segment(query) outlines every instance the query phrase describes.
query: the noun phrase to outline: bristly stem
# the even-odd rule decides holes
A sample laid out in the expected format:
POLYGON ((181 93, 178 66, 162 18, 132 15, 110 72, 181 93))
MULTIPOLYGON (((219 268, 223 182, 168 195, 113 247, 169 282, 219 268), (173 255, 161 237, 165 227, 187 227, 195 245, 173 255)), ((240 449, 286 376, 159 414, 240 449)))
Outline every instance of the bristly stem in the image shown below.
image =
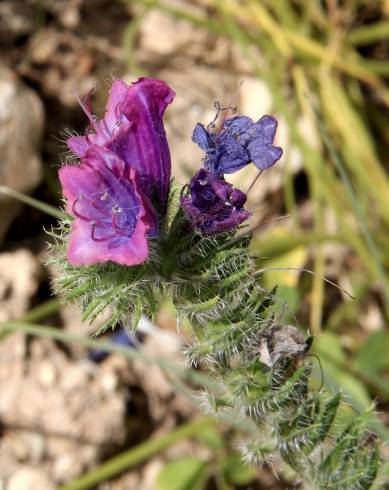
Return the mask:
POLYGON ((171 293, 180 316, 189 320, 193 328, 196 343, 187 350, 189 362, 209 369, 215 375, 220 391, 215 395, 204 393, 204 405, 208 412, 217 416, 228 413, 232 417, 251 420, 258 429, 252 431, 251 440, 242 443, 243 453, 248 462, 267 463, 271 457, 280 458, 295 471, 296 478, 314 490, 364 490, 370 488, 376 476, 378 465, 378 447, 368 428, 370 413, 356 415, 348 426, 342 415, 348 406, 340 394, 331 395, 321 388, 315 390, 310 385, 311 360, 308 356, 310 344, 296 328, 282 324, 282 318, 273 307, 278 302, 274 292, 268 293, 257 283, 257 268, 252 261, 245 242, 236 242, 228 249, 223 248, 223 241, 228 243, 229 238, 202 239, 196 246, 182 252, 177 258, 176 274, 181 278, 179 289, 172 288, 171 293), (205 264, 204 257, 209 257, 205 264))
POLYGON ((189 231, 181 213, 173 214, 174 218, 158 249, 143 266, 124 268, 112 263, 85 267, 73 267, 67 262, 64 246, 68 224, 64 223, 54 247, 57 262, 63 270, 57 285, 68 298, 77 299, 84 307, 84 318, 91 320, 109 307, 112 314, 107 325, 113 327, 120 320, 157 311, 159 298, 167 297, 173 302, 181 319, 192 326, 195 342, 185 350, 189 365, 204 367, 211 374, 211 378, 195 370, 178 369, 165 360, 147 358, 143 353, 87 338, 67 335, 55 329, 8 321, 3 327, 10 330, 19 329, 28 333, 51 336, 62 341, 76 341, 87 347, 122 353, 131 359, 141 357, 147 362, 153 362, 188 382, 193 382, 206 388, 200 402, 206 412, 222 419, 237 420, 251 427, 250 434, 245 433, 241 445, 244 457, 248 462, 261 463, 280 461, 294 470, 296 478, 316 490, 368 490, 374 480, 378 466, 378 445, 369 429, 371 412, 354 415, 350 424, 345 423, 348 405, 340 394, 331 394, 311 386, 310 375, 314 358, 309 356, 310 341, 296 328, 283 323, 282 311, 275 291, 267 292, 259 282, 259 266, 249 251, 250 235, 221 234, 208 237, 189 231), (163 268, 166 259, 169 265, 167 273, 163 268))

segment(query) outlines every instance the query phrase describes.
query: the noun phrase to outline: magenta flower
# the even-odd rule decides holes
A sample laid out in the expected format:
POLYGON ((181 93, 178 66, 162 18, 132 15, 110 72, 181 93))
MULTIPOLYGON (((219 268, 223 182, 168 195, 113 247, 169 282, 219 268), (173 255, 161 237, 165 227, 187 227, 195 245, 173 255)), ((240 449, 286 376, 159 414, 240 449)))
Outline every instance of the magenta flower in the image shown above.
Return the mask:
POLYGON ((164 81, 142 78, 128 86, 122 79, 114 82, 110 91, 104 117, 99 122, 87 107, 80 102, 90 122, 91 131, 84 136, 71 137, 67 141, 68 146, 75 154, 81 158, 85 156, 88 149, 92 144, 105 147, 117 155, 124 163, 126 167, 137 170, 140 188, 164 210, 168 194, 171 174, 171 165, 170 154, 162 119, 164 113, 167 106, 173 99, 175 94, 164 81))
POLYGON ((83 155, 81 166, 69 165, 60 169, 59 175, 67 205, 67 211, 74 217, 68 247, 68 259, 72 265, 88 265, 110 261, 129 266, 143 263, 148 258, 148 235, 156 229, 156 216, 149 199, 144 193, 139 182, 137 170, 127 165, 114 153, 108 149, 92 143, 83 155))
POLYGON ((247 211, 243 207, 246 201, 246 195, 237 189, 220 177, 205 169, 201 169, 191 180, 188 187, 188 193, 181 198, 181 204, 193 227, 199 231, 206 235, 229 231, 235 228, 251 216, 251 213, 247 211))

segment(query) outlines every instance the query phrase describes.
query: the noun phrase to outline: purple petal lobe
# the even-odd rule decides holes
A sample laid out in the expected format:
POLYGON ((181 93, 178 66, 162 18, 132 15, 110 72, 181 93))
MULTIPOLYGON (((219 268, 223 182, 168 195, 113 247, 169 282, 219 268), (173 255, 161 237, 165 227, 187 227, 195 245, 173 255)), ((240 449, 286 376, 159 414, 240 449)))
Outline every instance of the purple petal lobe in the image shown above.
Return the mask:
POLYGON ((69 148, 76 156, 80 157, 80 158, 84 156, 86 152, 89 147, 89 144, 85 136, 74 136, 69 138, 68 138, 66 142, 69 148))
POLYGON ((199 123, 197 123, 193 132, 192 137, 192 141, 197 144, 202 150, 207 151, 209 148, 209 136, 207 131, 203 125, 199 123))
POLYGON ((212 172, 202 169, 189 182, 188 193, 181 198, 181 204, 188 218, 191 222, 194 228, 204 234, 210 235, 218 233, 232 231, 252 215, 242 207, 246 200, 246 195, 228 183, 222 178, 215 176, 212 172))
POLYGON ((106 111, 104 117, 105 126, 107 127, 109 132, 113 135, 122 121, 123 121, 123 116, 121 113, 121 105, 125 99, 128 89, 127 84, 122 80, 115 80, 112 85, 110 90, 106 107, 106 111))
POLYGON ((150 231, 156 228, 156 217, 148 198, 143 194, 138 183, 135 169, 129 172, 125 171, 125 164, 116 155, 105 148, 92 145, 86 153, 81 166, 71 165, 60 168, 59 174, 64 196, 67 200, 67 210, 74 218, 68 246, 68 257, 70 262, 75 265, 88 265, 110 261, 129 266, 144 262, 148 256, 148 244, 147 237, 150 231))
POLYGON ((265 115, 250 127, 248 131, 251 137, 251 141, 255 141, 259 144, 263 144, 264 145, 268 144, 272 144, 274 139, 278 123, 276 119, 271 116, 265 115))
POLYGON ((170 153, 163 124, 162 117, 168 104, 173 100, 175 93, 162 81, 143 78, 128 87, 125 99, 121 105, 121 112, 131 123, 131 127, 127 130, 120 131, 110 143, 109 148, 114 152, 129 166, 136 169, 139 175, 142 188, 148 196, 156 196, 159 202, 164 206, 166 202, 170 183, 171 171, 170 153))
POLYGON ((87 106, 80 101, 81 106, 90 122, 90 128, 85 136, 70 137, 67 141, 68 147, 80 158, 84 157, 92 144, 107 148, 117 155, 124 163, 129 173, 131 168, 136 170, 141 188, 150 197, 155 197, 159 204, 164 208, 166 203, 170 182, 171 168, 170 154, 162 119, 163 115, 168 104, 173 100, 175 94, 164 81, 142 78, 133 84, 127 85, 124 81, 118 80, 113 83, 109 94, 104 117, 99 122, 87 106))
POLYGON ((254 142, 248 145, 248 150, 251 160, 260 170, 264 170, 268 168, 274 164, 281 158, 283 152, 281 148, 270 145, 258 145, 254 142))

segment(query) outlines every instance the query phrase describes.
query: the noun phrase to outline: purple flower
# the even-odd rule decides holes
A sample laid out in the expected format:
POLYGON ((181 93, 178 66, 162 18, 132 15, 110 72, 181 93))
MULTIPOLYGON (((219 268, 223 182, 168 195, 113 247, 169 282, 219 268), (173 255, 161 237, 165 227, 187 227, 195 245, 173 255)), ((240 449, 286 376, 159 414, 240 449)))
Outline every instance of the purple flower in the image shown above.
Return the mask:
POLYGON ((274 164, 282 155, 282 149, 272 145, 277 127, 277 122, 273 117, 265 115, 255 123, 248 116, 238 116, 227 119, 223 122, 221 129, 218 133, 210 133, 202 124, 198 123, 195 128, 193 133, 192 140, 200 146, 206 153, 204 167, 217 175, 229 174, 237 171, 252 162, 261 170, 265 170, 274 164))
POLYGON ((107 148, 117 155, 124 163, 127 169, 131 168, 137 171, 139 185, 146 195, 154 199, 164 210, 166 203, 170 184, 171 168, 170 154, 162 119, 164 113, 167 106, 173 99, 175 94, 164 81, 142 78, 128 86, 122 79, 114 82, 110 91, 104 117, 99 122, 88 108, 80 102, 90 122, 91 131, 84 136, 71 137, 67 141, 69 148, 80 158, 84 157, 92 144, 107 148))
POLYGON ((81 165, 70 165, 60 168, 59 175, 64 195, 67 200, 67 211, 74 217, 68 247, 68 259, 72 265, 88 265, 110 261, 129 266, 143 263, 148 258, 148 235, 154 231, 157 225, 155 212, 148 197, 144 193, 140 184, 137 170, 127 165, 114 153, 105 147, 91 143, 83 155, 81 165))
POLYGON ((181 198, 181 204, 193 227, 204 234, 213 234, 230 231, 235 228, 251 216, 251 214, 243 208, 246 201, 246 195, 224 180, 224 178, 216 175, 210 171, 202 168, 191 180, 188 187, 188 193, 181 198))

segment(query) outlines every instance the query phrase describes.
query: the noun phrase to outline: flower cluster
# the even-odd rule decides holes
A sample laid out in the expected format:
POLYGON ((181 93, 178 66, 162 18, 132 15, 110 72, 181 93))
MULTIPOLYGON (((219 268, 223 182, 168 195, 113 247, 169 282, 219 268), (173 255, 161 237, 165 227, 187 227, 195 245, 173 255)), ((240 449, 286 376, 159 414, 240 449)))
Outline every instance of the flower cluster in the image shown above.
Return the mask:
POLYGON ((192 140, 200 146, 205 152, 204 167, 190 181, 187 194, 182 197, 181 204, 195 229, 204 234, 213 234, 232 230, 245 221, 251 214, 243 208, 246 201, 246 195, 225 181, 224 174, 232 174, 252 162, 262 171, 273 165, 282 155, 282 149, 273 145, 277 125, 277 121, 272 116, 264 116, 255 123, 247 116, 237 116, 225 119, 218 133, 212 133, 201 124, 197 124, 193 133, 192 140))
POLYGON ((67 210, 74 218, 68 248, 68 259, 74 265, 87 265, 110 261, 129 266, 143 263, 148 258, 148 237, 156 234, 158 230, 157 212, 165 209, 169 190, 171 169, 170 155, 162 120, 166 107, 172 100, 175 94, 164 82, 143 78, 131 85, 119 80, 113 82, 104 116, 99 122, 87 107, 82 105, 92 128, 83 136, 70 137, 67 141, 68 146, 80 159, 80 164, 68 165, 60 169, 59 175, 67 205, 67 210))
MULTIPOLYGON (((127 266, 143 263, 149 256, 149 238, 159 236, 159 219, 166 213, 171 173, 170 154, 162 119, 167 106, 173 99, 175 94, 164 81, 142 78, 130 85, 120 80, 114 82, 110 91, 104 116, 100 121, 91 112, 89 105, 79 102, 89 120, 89 126, 85 135, 68 137, 67 144, 79 160, 60 169, 59 175, 67 205, 67 211, 74 218, 68 244, 68 259, 72 265, 88 265, 110 261, 127 266)), ((244 209, 247 196, 225 180, 224 175, 234 173, 252 162, 262 171, 275 163, 282 156, 282 149, 272 145, 278 123, 272 116, 264 116, 256 122, 245 116, 225 118, 218 132, 214 132, 200 124, 196 125, 192 138, 205 152, 204 165, 191 180, 181 198, 181 205, 193 229, 207 235, 232 231, 251 216, 250 212, 244 209)))

